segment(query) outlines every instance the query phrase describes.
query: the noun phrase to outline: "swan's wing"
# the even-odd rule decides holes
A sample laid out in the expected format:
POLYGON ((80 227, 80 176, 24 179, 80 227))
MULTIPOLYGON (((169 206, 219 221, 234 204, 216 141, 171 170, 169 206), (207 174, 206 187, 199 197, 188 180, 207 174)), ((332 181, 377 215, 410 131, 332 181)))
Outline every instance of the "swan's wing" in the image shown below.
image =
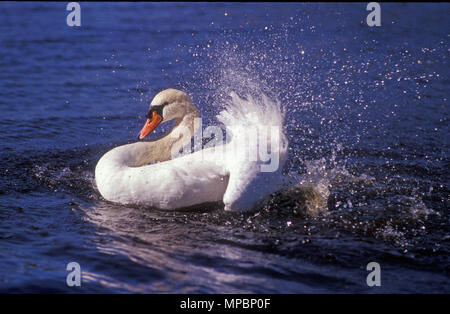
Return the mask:
POLYGON ((238 211, 244 211, 253 209, 256 205, 278 189, 280 188, 282 179, 281 170, 278 170, 274 172, 262 172, 260 163, 248 162, 246 163, 241 163, 230 169, 230 172, 227 189, 223 197, 223 201, 225 205, 225 210, 238 211))

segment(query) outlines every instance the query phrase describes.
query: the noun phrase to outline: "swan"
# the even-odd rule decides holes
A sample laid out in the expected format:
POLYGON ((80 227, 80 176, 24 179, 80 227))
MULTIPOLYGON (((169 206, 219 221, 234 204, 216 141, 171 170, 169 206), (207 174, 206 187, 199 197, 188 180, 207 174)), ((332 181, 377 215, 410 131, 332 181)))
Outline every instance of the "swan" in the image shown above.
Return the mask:
POLYGON ((175 119, 173 128, 163 136, 149 141, 141 141, 113 148, 101 157, 95 168, 95 180, 97 188, 104 199, 116 203, 128 205, 142 205, 167 210, 172 210, 205 203, 223 202, 225 211, 244 211, 253 209, 279 188, 282 182, 281 169, 286 160, 287 140, 282 127, 283 117, 279 104, 274 104, 264 95, 264 105, 258 106, 253 98, 246 100, 232 93, 232 102, 217 117, 226 127, 226 131, 233 135, 230 142, 173 158, 174 152, 180 152, 183 147, 191 144, 191 139, 198 126, 194 121, 199 118, 198 112, 191 99, 185 92, 171 88, 159 92, 153 99, 146 114, 147 120, 138 135, 139 140, 142 140, 160 124, 175 119), (257 131, 271 124, 276 127, 278 143, 269 147, 272 156, 278 158, 278 167, 273 171, 260 171, 270 161, 259 158, 250 158, 244 153, 249 151, 245 143, 249 136, 244 136, 252 125, 256 131, 251 135, 261 137, 265 148, 269 140, 259 135, 257 131))

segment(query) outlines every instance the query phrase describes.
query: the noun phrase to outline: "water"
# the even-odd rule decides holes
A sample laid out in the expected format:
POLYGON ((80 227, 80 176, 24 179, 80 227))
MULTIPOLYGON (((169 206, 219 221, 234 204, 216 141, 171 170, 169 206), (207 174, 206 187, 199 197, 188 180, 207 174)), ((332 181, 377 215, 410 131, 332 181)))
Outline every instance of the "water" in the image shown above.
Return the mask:
POLYGON ((423 4, 382 4, 382 26, 370 28, 365 23, 365 3, 328 4, 150 3, 82 3, 82 27, 67 27, 65 3, 0 3, 0 174, 0 292, 23 292, 274 293, 355 292, 449 292, 449 120, 448 91, 449 21, 450 5, 445 3, 423 4), (286 112, 286 128, 290 143, 289 158, 284 173, 299 190, 273 195, 267 205, 251 213, 225 213, 221 205, 169 212, 114 205, 103 200, 94 185, 94 168, 101 155, 116 146, 135 141, 150 100, 159 90, 170 87, 179 88, 191 94, 206 125, 218 123, 215 118, 230 92, 261 94, 280 100, 286 112), (83 273, 81 288, 66 286, 66 264, 78 261, 83 273), (382 287, 373 288, 366 286, 367 264, 374 261, 381 265, 382 287))

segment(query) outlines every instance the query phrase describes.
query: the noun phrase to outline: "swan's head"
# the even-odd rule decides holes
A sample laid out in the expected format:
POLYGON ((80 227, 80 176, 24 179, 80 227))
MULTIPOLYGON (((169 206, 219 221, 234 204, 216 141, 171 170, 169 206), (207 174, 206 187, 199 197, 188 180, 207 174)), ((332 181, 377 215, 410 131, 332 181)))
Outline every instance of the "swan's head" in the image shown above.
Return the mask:
POLYGON ((147 119, 145 125, 138 134, 138 138, 142 140, 162 122, 169 121, 173 119, 180 119, 189 113, 196 112, 196 110, 189 96, 182 91, 170 88, 160 92, 154 97, 146 114, 147 119))

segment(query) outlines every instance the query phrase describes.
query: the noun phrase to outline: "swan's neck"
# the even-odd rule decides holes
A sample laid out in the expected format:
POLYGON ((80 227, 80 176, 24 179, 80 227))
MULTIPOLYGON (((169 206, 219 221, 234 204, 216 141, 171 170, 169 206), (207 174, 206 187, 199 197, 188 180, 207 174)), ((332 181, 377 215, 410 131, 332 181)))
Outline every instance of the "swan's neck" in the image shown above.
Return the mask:
POLYGON ((168 160, 185 146, 190 143, 196 127, 198 125, 193 122, 198 116, 198 112, 194 111, 188 113, 182 118, 176 120, 173 128, 165 135, 159 138, 152 140, 143 142, 139 142, 118 147, 113 150, 115 162, 120 163, 121 166, 133 167, 137 167, 156 162, 162 162, 168 160))

